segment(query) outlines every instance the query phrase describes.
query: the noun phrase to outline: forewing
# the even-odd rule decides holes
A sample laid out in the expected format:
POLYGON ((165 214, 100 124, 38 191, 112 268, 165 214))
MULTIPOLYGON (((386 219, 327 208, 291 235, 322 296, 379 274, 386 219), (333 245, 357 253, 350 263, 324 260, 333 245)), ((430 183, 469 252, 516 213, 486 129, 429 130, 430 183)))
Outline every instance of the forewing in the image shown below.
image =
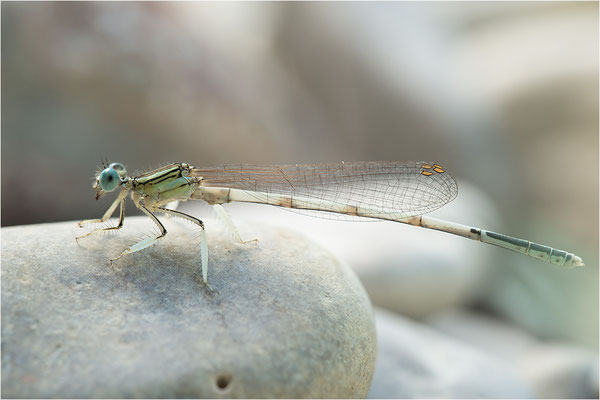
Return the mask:
POLYGON ((361 162, 330 164, 313 164, 270 166, 258 165, 227 165, 211 168, 193 168, 192 175, 203 178, 203 186, 233 188, 247 191, 260 201, 266 201, 271 194, 284 195, 309 199, 317 205, 321 202, 333 202, 370 210, 370 215, 374 218, 388 218, 397 219, 420 215, 433 211, 454 199, 457 194, 457 184, 443 167, 435 163, 406 161, 404 162, 361 162))

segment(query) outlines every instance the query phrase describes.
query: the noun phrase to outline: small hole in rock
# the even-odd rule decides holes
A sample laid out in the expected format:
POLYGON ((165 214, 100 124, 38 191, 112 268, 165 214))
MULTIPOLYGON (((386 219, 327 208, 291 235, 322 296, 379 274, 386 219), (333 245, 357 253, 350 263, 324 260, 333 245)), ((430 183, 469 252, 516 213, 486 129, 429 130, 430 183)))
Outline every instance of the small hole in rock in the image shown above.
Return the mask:
POLYGON ((222 375, 217 377, 216 382, 217 387, 221 390, 225 390, 228 387, 231 380, 231 376, 227 375, 222 375))

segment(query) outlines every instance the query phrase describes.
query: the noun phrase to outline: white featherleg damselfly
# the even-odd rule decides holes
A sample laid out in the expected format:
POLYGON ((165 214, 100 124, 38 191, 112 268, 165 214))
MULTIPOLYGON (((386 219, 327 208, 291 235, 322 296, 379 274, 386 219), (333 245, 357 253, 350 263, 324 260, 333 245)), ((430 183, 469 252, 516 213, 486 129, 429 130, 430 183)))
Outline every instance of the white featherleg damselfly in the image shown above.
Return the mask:
POLYGON ((136 207, 153 220, 160 230, 159 235, 142 240, 123 251, 115 260, 127 254, 137 252, 150 246, 166 235, 167 231, 155 213, 178 216, 193 222, 200 227, 201 260, 203 280, 207 284, 208 258, 208 246, 203 222, 197 218, 167 207, 168 203, 189 200, 202 200, 214 206, 218 214, 240 242, 244 243, 221 204, 236 202, 258 203, 300 210, 308 210, 335 215, 392 221, 445 232, 497 246, 562 266, 584 266, 582 259, 574 254, 536 243, 477 228, 429 217, 424 215, 445 205, 456 197, 458 190, 456 182, 442 166, 428 162, 403 161, 399 162, 362 162, 271 166, 257 165, 227 165, 211 168, 197 168, 185 163, 174 163, 138 176, 127 176, 125 167, 119 163, 105 164, 96 176, 93 187, 96 191, 96 198, 120 188, 117 198, 101 218, 81 221, 79 226, 94 222, 105 222, 120 205, 120 214, 117 226, 98 229, 76 239, 98 232, 119 229, 123 226, 125 200, 129 192, 136 207))

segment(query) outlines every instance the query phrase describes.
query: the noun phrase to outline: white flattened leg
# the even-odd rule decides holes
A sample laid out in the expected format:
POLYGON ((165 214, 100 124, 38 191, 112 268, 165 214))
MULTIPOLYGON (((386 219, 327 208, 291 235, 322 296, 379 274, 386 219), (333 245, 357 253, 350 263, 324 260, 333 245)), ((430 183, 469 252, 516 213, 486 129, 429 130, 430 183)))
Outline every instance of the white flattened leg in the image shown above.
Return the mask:
POLYGON ((225 224, 227 228, 237 241, 243 244, 246 244, 252 242, 258 242, 258 239, 254 239, 246 241, 242 240, 240 235, 229 215, 221 204, 214 204, 213 209, 219 217, 225 224))
POLYGON ((124 215, 125 196, 126 192, 122 192, 109 208, 101 219, 89 220, 80 221, 78 224, 79 228, 88 223, 103 222, 110 218, 114 212, 118 204, 120 204, 120 213, 118 225, 114 227, 108 227, 94 230, 86 234, 76 237, 76 242, 80 239, 91 235, 95 233, 100 232, 120 229, 123 227, 124 215))
POLYGON ((201 228, 200 233, 201 259, 201 265, 203 280, 204 283, 212 290, 210 286, 207 281, 208 257, 208 250, 207 239, 204 224, 201 220, 195 217, 189 215, 182 212, 169 209, 161 207, 157 207, 157 210, 168 215, 177 216, 188 220, 199 226, 201 228))
POLYGON ((139 251, 148 247, 155 243, 157 241, 165 236, 167 232, 161 222, 157 219, 155 215, 150 212, 146 207, 140 204, 136 203, 136 206, 153 220, 160 230, 161 234, 155 237, 146 238, 123 251, 119 256, 115 258, 110 260, 111 264, 125 255, 139 251))
POLYGON ((104 222, 110 218, 116 209, 119 204, 125 197, 127 193, 127 190, 122 190, 118 196, 115 200, 107 210, 103 216, 99 219, 81 220, 83 221, 78 222, 78 226, 82 228, 85 224, 92 223, 97 223, 104 222))
POLYGON ((201 256, 201 264, 203 279, 204 283, 208 285, 207 279, 208 257, 208 250, 206 233, 204 227, 201 228, 200 234, 201 256))

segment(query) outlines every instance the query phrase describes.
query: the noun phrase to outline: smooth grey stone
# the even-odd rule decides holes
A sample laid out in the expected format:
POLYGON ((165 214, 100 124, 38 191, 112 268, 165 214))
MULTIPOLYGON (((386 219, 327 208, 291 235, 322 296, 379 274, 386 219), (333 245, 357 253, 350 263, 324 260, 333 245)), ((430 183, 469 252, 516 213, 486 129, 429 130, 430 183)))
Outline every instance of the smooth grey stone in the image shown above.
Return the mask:
POLYGON ((598 349, 587 348, 564 342, 541 340, 523 329, 497 318, 479 313, 458 310, 431 317, 427 321, 430 325, 442 332, 459 340, 470 343, 480 349, 504 360, 514 367, 521 378, 532 388, 537 398, 598 398, 599 389, 598 382, 598 349))
POLYGON ((169 233, 161 242, 140 252, 123 257, 111 267, 107 261, 140 238, 140 233, 152 233, 152 223, 145 217, 128 217, 120 235, 90 236, 76 244, 75 237, 85 231, 72 222, 2 228, 2 397, 108 397, 168 397, 353 398, 366 396, 374 369, 376 340, 373 315, 368 297, 353 271, 321 247, 299 235, 283 229, 259 225, 240 225, 240 231, 260 239, 259 243, 236 244, 224 232, 207 226, 210 253, 209 280, 213 293, 202 284, 197 228, 164 219, 169 233))
POLYGON ((541 343, 531 349, 518 360, 521 373, 525 378, 535 389, 538 398, 598 398, 599 394, 598 370, 598 352, 567 344, 555 343, 541 343))
POLYGON ((517 377, 512 367, 507 363, 466 344, 439 333, 429 327, 379 309, 375 311, 378 341, 378 354, 374 377, 368 397, 373 398, 530 398, 531 393, 527 386, 517 377))

